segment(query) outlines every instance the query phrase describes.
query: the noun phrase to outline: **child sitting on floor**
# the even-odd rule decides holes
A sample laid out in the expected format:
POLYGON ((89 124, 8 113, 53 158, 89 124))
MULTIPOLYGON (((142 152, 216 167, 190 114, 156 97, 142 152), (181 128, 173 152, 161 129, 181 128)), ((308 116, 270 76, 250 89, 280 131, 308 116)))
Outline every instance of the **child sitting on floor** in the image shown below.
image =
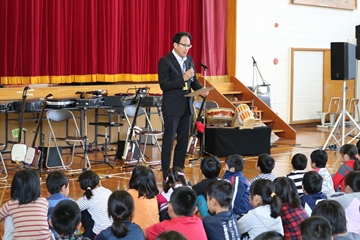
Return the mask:
POLYGON ((244 161, 241 155, 234 154, 229 156, 225 159, 225 166, 224 164, 225 173, 223 179, 229 180, 232 185, 238 188, 234 187, 234 191, 231 208, 238 216, 242 216, 242 215, 247 213, 252 207, 249 201, 250 192, 249 189, 249 182, 244 176, 242 172, 244 165, 244 161))
POLYGON ((359 159, 358 150, 356 146, 352 144, 345 144, 340 148, 341 158, 342 164, 332 178, 335 192, 336 191, 344 191, 344 179, 346 175, 347 174, 352 171, 359 171, 360 169, 360 163, 359 159))
POLYGON ((301 239, 304 240, 315 240, 313 239, 320 240, 332 240, 331 227, 329 221, 323 217, 317 216, 312 216, 301 222, 300 227, 299 225, 301 232, 301 239))
POLYGON ((132 221, 140 226, 140 228, 145 228, 155 224, 159 222, 159 218, 158 213, 159 213, 157 200, 156 196, 159 192, 156 183, 155 175, 151 169, 147 167, 139 165, 135 167, 132 173, 129 183, 129 189, 128 191, 133 198, 135 207, 134 214, 132 221))
POLYGON ((196 202, 196 195, 195 191, 188 187, 184 186, 179 187, 174 189, 171 195, 170 200, 168 207, 168 212, 171 219, 156 224, 145 229, 145 233, 146 237, 150 240, 155 240, 158 235, 163 232, 172 230, 177 231, 181 233, 189 240, 205 240, 207 239, 203 224, 200 218, 194 215, 197 211, 196 202))
POLYGON ((109 197, 112 192, 108 189, 102 187, 101 182, 99 176, 95 172, 91 171, 86 171, 81 174, 78 179, 80 184, 81 189, 84 190, 84 196, 77 200, 77 204, 79 205, 82 215, 82 223, 85 230, 83 234, 84 237, 88 237, 93 240, 97 234, 102 230, 108 228, 112 223, 107 212, 107 205, 109 197))
POLYGON ((328 170, 326 168, 325 169, 328 158, 326 151, 319 149, 313 151, 310 156, 311 160, 311 167, 322 176, 323 180, 322 189, 321 191, 328 196, 335 194, 332 178, 328 170))
POLYGON ((323 179, 322 178, 320 174, 314 171, 309 171, 304 175, 303 182, 303 188, 304 194, 300 197, 301 203, 301 204, 309 216, 311 215, 312 211, 312 210, 318 202, 322 200, 327 199, 327 196, 323 193, 321 192, 323 179))
POLYGON ((263 179, 257 179, 250 187, 250 202, 254 208, 238 220, 239 228, 241 234, 243 239, 253 239, 263 232, 268 231, 276 231, 283 235, 284 231, 280 215, 281 207, 281 201, 279 197, 275 194, 275 188, 273 182, 269 180, 263 179))
POLYGON ((251 185, 255 180, 260 179, 267 179, 272 181, 276 178, 272 171, 274 169, 275 165, 275 160, 269 155, 265 153, 263 154, 259 154, 256 169, 261 173, 249 181, 251 185))
POLYGON ((213 215, 203 218, 203 223, 206 233, 208 240, 216 240, 221 239, 236 240, 240 238, 238 226, 237 221, 237 215, 233 212, 229 210, 231 203, 233 195, 233 189, 231 184, 226 180, 216 180, 208 185, 207 190, 207 201, 209 212, 213 215))
POLYGON ((102 231, 96 236, 96 240, 103 240, 132 239, 144 239, 144 234, 140 227, 136 224, 132 222, 132 218, 134 213, 134 201, 131 195, 127 191, 119 190, 114 192, 110 195, 107 207, 108 209, 107 211, 109 215, 113 220, 112 225, 106 229, 102 231))
POLYGON ((205 177, 206 178, 192 187, 195 192, 196 192, 197 196, 197 206, 201 215, 203 218, 209 215, 208 210, 206 198, 206 189, 209 184, 218 179, 219 174, 221 169, 221 164, 219 160, 216 156, 209 156, 204 158, 201 162, 201 164, 200 168, 202 173, 205 177))
POLYGON ((306 173, 305 169, 307 165, 308 160, 306 156, 304 154, 300 153, 293 155, 291 162, 293 171, 292 171, 286 176, 289 178, 293 180, 300 197, 303 193, 302 186, 302 182, 304 174, 306 173))
POLYGON ((170 199, 172 193, 175 188, 182 186, 187 186, 187 180, 184 172, 182 168, 175 166, 174 167, 167 170, 165 183, 163 187, 163 191, 159 194, 157 196, 158 205, 159 209, 160 221, 166 220, 170 220, 170 217, 168 213, 168 203, 170 199))

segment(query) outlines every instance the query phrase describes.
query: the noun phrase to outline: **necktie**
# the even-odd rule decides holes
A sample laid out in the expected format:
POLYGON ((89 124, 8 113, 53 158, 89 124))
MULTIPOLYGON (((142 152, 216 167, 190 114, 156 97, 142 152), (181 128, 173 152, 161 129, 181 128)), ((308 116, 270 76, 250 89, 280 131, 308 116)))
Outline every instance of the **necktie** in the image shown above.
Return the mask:
MULTIPOLYGON (((186 68, 185 61, 183 62, 182 71, 183 75, 186 71, 186 68)), ((188 85, 186 81, 185 82, 184 81, 185 85, 183 88, 183 90, 188 90, 188 85)))

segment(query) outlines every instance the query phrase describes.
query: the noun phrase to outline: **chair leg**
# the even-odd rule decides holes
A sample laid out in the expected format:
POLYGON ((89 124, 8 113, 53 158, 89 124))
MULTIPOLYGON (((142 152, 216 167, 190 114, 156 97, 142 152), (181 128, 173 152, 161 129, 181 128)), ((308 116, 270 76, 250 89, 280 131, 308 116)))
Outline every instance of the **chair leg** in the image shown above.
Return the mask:
POLYGON ((5 176, 0 178, 1 179, 6 179, 8 176, 8 174, 6 166, 4 162, 4 160, 0 151, 0 159, 2 163, 4 174, 5 172, 5 176))
POLYGON ((326 112, 319 112, 321 119, 321 125, 317 125, 317 127, 322 128, 328 128, 328 127, 325 122, 325 118, 328 113, 326 112))

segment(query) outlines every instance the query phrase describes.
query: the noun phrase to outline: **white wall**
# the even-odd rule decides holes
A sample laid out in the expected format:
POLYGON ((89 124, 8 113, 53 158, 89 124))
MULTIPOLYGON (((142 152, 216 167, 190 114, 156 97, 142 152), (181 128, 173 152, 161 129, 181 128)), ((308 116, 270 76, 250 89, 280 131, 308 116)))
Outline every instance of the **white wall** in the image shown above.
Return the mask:
MULTIPOLYGON (((257 65, 264 79, 271 84, 271 102, 273 110, 283 119, 289 123, 290 121, 290 99, 291 57, 291 48, 330 48, 330 42, 345 42, 349 41, 355 44, 355 26, 360 24, 360 10, 347 10, 292 4, 290 0, 253 0, 249 1, 239 0, 237 3, 237 42, 236 77, 247 86, 252 86, 253 78, 253 62, 251 57, 253 56, 257 62, 257 65), (279 60, 277 66, 272 62, 275 57, 279 60), (276 22, 279 26, 275 27, 276 22)), ((259 76, 258 83, 261 83, 259 76)))

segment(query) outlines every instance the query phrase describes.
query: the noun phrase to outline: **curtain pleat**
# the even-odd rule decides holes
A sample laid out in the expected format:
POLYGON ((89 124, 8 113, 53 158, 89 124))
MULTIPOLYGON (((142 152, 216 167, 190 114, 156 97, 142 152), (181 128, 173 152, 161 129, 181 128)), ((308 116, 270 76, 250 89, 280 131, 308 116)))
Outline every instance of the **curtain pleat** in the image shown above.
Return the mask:
POLYGON ((159 58, 171 51, 172 47, 172 36, 179 31, 189 31, 193 37, 192 41, 193 47, 189 53, 194 59, 196 68, 200 69, 200 62, 209 63, 211 74, 226 75, 225 46, 226 12, 226 0, 85 0, 53 0, 49 1, 39 0, 26 1, 22 0, 0 0, 0 7, 0 84, 27 84, 86 82, 157 81, 157 63, 159 58))

